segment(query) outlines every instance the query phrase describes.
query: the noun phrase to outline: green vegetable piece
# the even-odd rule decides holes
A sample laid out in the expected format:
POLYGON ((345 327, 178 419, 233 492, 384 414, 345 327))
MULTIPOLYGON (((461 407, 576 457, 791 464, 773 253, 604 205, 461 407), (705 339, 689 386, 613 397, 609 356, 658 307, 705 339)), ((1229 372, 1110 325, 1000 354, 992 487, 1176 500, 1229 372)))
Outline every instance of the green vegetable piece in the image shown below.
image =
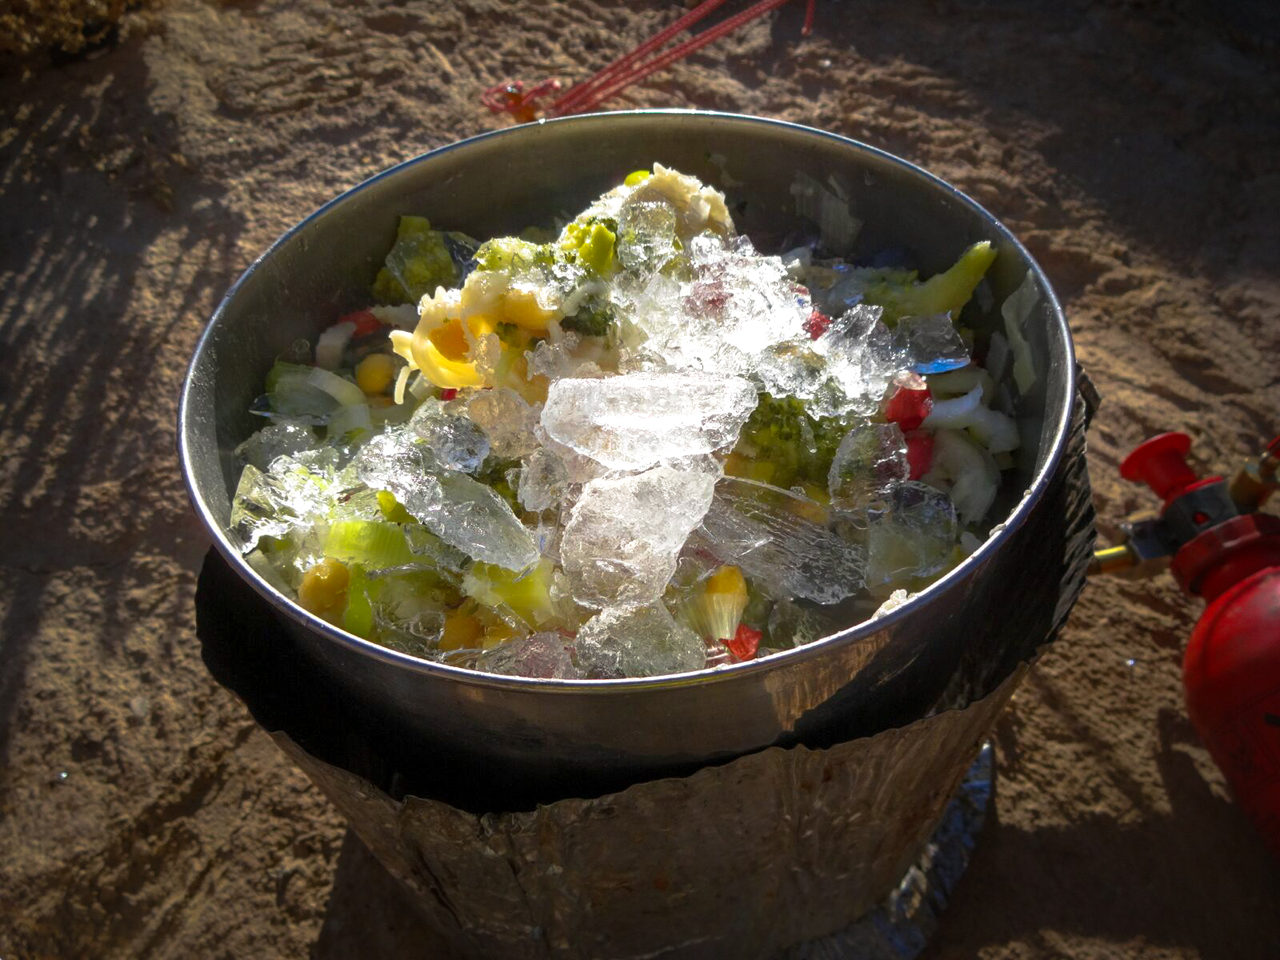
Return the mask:
POLYGON ((829 469, 837 448, 852 424, 839 417, 815 418, 808 414, 802 401, 794 397, 775 397, 763 392, 755 409, 743 427, 733 452, 742 462, 734 473, 787 489, 799 482, 813 483, 825 489, 829 469))
POLYGON ((304 377, 309 373, 311 366, 304 364, 299 364, 281 360, 277 360, 269 371, 265 379, 265 390, 269 394, 275 391, 282 377, 291 374, 304 377))
POLYGON ((354 520, 335 522, 330 525, 324 551, 326 555, 345 562, 359 564, 371 570, 380 570, 408 565, 418 561, 406 542, 404 531, 395 522, 354 520))
POLYGON ((507 570, 492 564, 475 562, 468 569, 461 584, 463 592, 491 610, 505 606, 534 628, 556 619, 555 606, 550 594, 552 562, 545 557, 523 574, 507 570))
POLYGON ((595 222, 591 226, 586 238, 577 248, 578 259, 588 268, 603 276, 607 276, 611 271, 615 263, 614 258, 615 233, 601 222, 595 222))
POLYGON ((416 303, 423 296, 433 293, 437 287, 456 287, 460 281, 460 275, 442 231, 433 230, 427 217, 401 216, 396 241, 386 258, 385 265, 374 280, 373 295, 378 301, 391 304, 416 303))
POLYGON ((591 295, 584 299, 572 316, 563 317, 560 322, 561 329, 593 336, 606 336, 617 320, 614 311, 606 298, 599 295, 591 295))
POLYGON ((864 302, 884 307, 883 320, 891 325, 904 316, 930 316, 948 312, 953 319, 957 318, 996 257, 996 251, 989 241, 980 241, 967 248, 949 269, 922 282, 914 282, 914 274, 897 271, 876 271, 864 292, 864 302))
POLYGON ((415 523, 417 522, 389 491, 376 491, 376 497, 381 511, 386 520, 396 524, 415 523))
POLYGON ((550 267, 555 261, 553 244, 541 244, 513 237, 500 237, 484 242, 476 251, 475 258, 478 269, 489 271, 508 271, 517 273, 533 269, 550 267))
POLYGON ((323 380, 316 374, 333 376, 314 367, 281 361, 277 361, 268 373, 266 380, 267 397, 272 411, 286 416, 328 418, 339 406, 339 400, 322 386, 323 380))
POLYGON ((635 186, 648 179, 651 175, 650 171, 642 169, 638 169, 628 174, 624 181, 624 186, 635 186))
POLYGON ((368 639, 372 635, 374 624, 370 590, 374 584, 359 564, 351 564, 349 568, 349 581, 347 593, 347 604, 342 617, 342 626, 346 631, 362 638, 368 639))

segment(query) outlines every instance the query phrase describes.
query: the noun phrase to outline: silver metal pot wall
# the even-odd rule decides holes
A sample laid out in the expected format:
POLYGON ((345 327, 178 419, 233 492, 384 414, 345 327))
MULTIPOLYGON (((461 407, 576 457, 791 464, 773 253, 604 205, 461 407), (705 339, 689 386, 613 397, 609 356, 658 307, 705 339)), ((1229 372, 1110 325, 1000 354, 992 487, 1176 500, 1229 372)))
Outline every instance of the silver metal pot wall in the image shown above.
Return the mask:
POLYGON ((613 789, 656 776, 682 773, 777 743, 821 747, 915 720, 936 702, 963 659, 980 651, 994 672, 1017 661, 1021 641, 1041 642, 1066 616, 1058 599, 1064 568, 1060 514, 1046 493, 1061 472, 1075 391, 1073 354, 1067 324, 1046 278, 1019 242, 990 214, 943 182, 904 161, 841 137, 779 121, 695 112, 647 111, 570 118, 516 127, 445 147, 386 171, 334 200, 287 233, 245 273, 220 304, 198 346, 183 389, 179 429, 180 456, 192 503, 233 570, 272 604, 304 655, 400 735, 417 737, 442 771, 462 770, 518 804, 613 789), (794 189, 806 177, 843 196, 863 226, 847 256, 906 247, 926 274, 947 267, 968 244, 987 238, 999 251, 987 281, 994 304, 977 323, 979 345, 1004 324, 998 306, 1026 281, 1038 296, 1023 329, 1035 378, 1015 408, 1023 443, 1016 479, 997 504, 1005 520, 973 557, 890 615, 803 647, 737 666, 665 678, 604 681, 557 681, 488 676, 412 658, 353 637, 302 610, 243 564, 225 529, 238 470, 232 450, 257 426, 248 411, 274 358, 299 337, 310 338, 342 312, 365 305, 369 285, 392 241, 400 214, 425 214, 436 225, 487 238, 572 215, 628 172, 659 161, 724 189, 738 227, 766 251, 813 226, 797 213, 794 189))

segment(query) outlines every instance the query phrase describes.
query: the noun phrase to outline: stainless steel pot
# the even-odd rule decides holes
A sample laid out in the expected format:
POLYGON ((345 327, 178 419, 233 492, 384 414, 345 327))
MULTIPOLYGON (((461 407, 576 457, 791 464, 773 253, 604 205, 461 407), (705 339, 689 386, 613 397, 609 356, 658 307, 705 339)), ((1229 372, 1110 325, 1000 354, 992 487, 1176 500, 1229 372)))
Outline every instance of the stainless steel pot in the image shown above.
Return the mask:
POLYGON ((182 466, 194 507, 232 568, 273 606, 301 652, 398 736, 416 738, 444 777, 464 774, 520 803, 591 793, 724 760, 774 744, 827 745, 911 721, 933 705, 965 655, 1008 660, 1025 640, 1042 641, 1064 617, 1057 592, 1064 573, 1058 510, 1046 495, 1061 472, 1075 390, 1073 352, 1067 324, 1047 280, 1027 252, 994 217, 944 182, 894 156, 828 133, 774 120, 684 111, 645 111, 570 118, 520 126, 450 145, 388 170, 333 200, 280 238, 234 285, 216 311, 193 357, 181 399, 179 437, 182 466), (864 223, 848 255, 906 247, 926 273, 945 268, 966 245, 988 238, 1000 251, 988 279, 995 306, 976 322, 980 346, 1002 322, 998 307, 1025 280, 1039 296, 1024 330, 1036 382, 1016 400, 1023 445, 1016 481, 1001 499, 1004 522, 970 559, 894 613, 806 646, 733 667, 664 678, 599 681, 555 681, 488 676, 416 659, 358 639, 307 613, 252 572, 225 531, 238 471, 232 449, 257 426, 248 411, 274 358, 299 337, 311 338, 340 312, 365 305, 367 288, 392 241, 400 214, 425 214, 437 225, 488 238, 573 214, 626 173, 658 161, 725 189, 737 226, 766 251, 814 226, 797 213, 796 184, 822 183, 864 223))

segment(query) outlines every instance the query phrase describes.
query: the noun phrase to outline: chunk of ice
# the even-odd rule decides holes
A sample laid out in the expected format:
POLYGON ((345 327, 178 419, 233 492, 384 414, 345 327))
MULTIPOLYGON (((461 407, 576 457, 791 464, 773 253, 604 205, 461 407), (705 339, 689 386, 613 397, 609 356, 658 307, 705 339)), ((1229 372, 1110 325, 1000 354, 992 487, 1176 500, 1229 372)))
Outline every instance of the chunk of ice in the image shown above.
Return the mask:
POLYGON ((570 652, 573 640, 557 632, 540 632, 526 637, 514 639, 481 654, 474 665, 476 669, 501 675, 551 679, 581 679, 585 676, 574 663, 570 652))
POLYGON ((481 426, 463 413, 459 406, 452 403, 444 403, 434 398, 426 398, 407 422, 409 429, 428 444, 435 459, 446 468, 474 474, 490 452, 490 442, 481 426))
POLYGON ((525 460, 518 479, 517 497, 522 506, 527 510, 537 513, 548 509, 560 501, 565 492, 568 481, 568 475, 564 464, 555 452, 545 447, 538 447, 525 460))
POLYGON ((716 480, 709 472, 695 469, 681 470, 662 465, 637 475, 593 480, 584 487, 564 529, 560 547, 561 559, 575 600, 596 609, 615 604, 639 604, 658 599, 674 572, 679 552, 692 531, 702 519, 711 502, 716 480))
POLYGON ((373 489, 390 491, 407 511, 443 540, 472 557, 511 570, 523 570, 537 560, 538 553, 532 537, 499 494, 484 484, 447 468, 436 459, 429 448, 406 431, 390 430, 370 440, 360 452, 355 462, 360 479, 373 489))
POLYGON ((952 563, 959 530, 955 508, 946 494, 924 483, 906 480, 891 485, 887 492, 886 508, 872 518, 867 531, 868 554, 866 579, 870 588, 881 593, 890 585, 895 586, 934 576, 946 570, 952 563))
POLYGON ((635 470, 678 458, 705 454, 733 445, 741 427, 757 403, 756 389, 744 378, 672 373, 632 373, 599 379, 574 379, 552 382, 540 420, 550 438, 615 470, 635 470))
POLYGON ((894 481, 907 479, 909 472, 906 442, 902 431, 896 423, 865 423, 854 426, 843 438, 834 455, 828 475, 828 490, 833 508, 857 514, 883 498, 886 487, 894 481))
POLYGON ((643 337, 643 342, 631 344, 624 358, 626 370, 650 366, 701 371, 720 376, 734 375, 752 378, 759 385, 778 393, 781 384, 794 382, 799 390, 805 389, 804 365, 811 353, 804 324, 811 311, 808 293, 793 282, 780 258, 758 256, 746 238, 736 238, 729 245, 713 234, 694 237, 689 246, 693 274, 684 283, 663 274, 653 275, 645 284, 622 289, 616 300, 618 310, 643 337))
POLYGON ((236 448, 236 455, 243 462, 264 471, 268 470, 275 459, 281 456, 292 456, 315 447, 317 443, 316 435, 310 424, 301 420, 281 417, 253 434, 236 448))
POLYGON ((846 625, 827 613, 823 608, 816 608, 787 599, 781 599, 774 603, 768 617, 767 628, 768 646, 775 648, 802 646, 837 632, 846 625))
POLYGON ((274 459, 269 471, 263 471, 250 464, 243 469, 232 503, 230 527, 241 543, 244 553, 252 550, 263 537, 285 538, 299 528, 307 528, 324 519, 328 512, 332 475, 316 471, 289 456, 281 456, 274 459))
POLYGON ((831 380, 847 400, 847 409, 822 412, 854 412, 865 416, 874 413, 893 376, 906 367, 904 355, 895 342, 893 334, 880 320, 881 308, 873 306, 858 305, 846 311, 834 320, 828 329, 814 344, 815 350, 826 359, 831 380))
POLYGON ((520 458, 534 451, 538 445, 535 431, 539 421, 540 409, 527 403, 519 394, 508 388, 498 388, 479 392, 467 403, 467 415, 486 433, 491 453, 504 458, 520 458))
POLYGON ((619 215, 616 254, 625 270, 637 273, 650 273, 660 271, 677 253, 676 236, 677 216, 673 205, 659 200, 628 203, 623 206, 619 215))
POLYGON ((964 367, 970 362, 969 350, 947 313, 930 316, 907 316, 900 319, 893 333, 896 348, 901 352, 907 366, 913 371, 920 374, 936 374, 964 367))
POLYGON ((636 607, 609 607, 588 621, 577 633, 575 648, 578 668, 587 676, 603 678, 659 676, 698 670, 706 665, 706 648, 703 640, 687 627, 677 622, 659 601, 636 607))
POLYGON ((737 564, 763 591, 775 599, 797 597, 823 604, 836 603, 863 588, 865 556, 862 548, 803 516, 823 509, 812 500, 781 489, 738 478, 726 477, 720 482, 702 524, 690 539, 691 545, 708 550, 723 563, 737 564))

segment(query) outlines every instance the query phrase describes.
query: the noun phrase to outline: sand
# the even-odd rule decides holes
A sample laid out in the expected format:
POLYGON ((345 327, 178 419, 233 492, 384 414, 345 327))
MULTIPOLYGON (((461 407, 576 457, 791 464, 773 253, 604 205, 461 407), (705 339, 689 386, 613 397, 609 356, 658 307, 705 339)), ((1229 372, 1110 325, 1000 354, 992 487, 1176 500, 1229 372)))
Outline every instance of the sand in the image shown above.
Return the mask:
MULTIPOLYGON (((508 76, 579 78, 669 21, 675 11, 659 0, 386 4, 308 0, 174 0, 127 14, 115 42, 57 62, 46 54, 0 61, 0 710, 0 957, 438 957, 430 932, 332 808, 204 669, 194 634, 193 585, 208 542, 187 507, 174 452, 175 407, 184 369, 205 320, 231 281, 281 232, 334 195, 398 160, 510 121, 480 107, 481 89, 508 76)), ((855 137, 921 164, 969 193, 1013 229, 1045 267, 1067 309, 1081 359, 1105 398, 1090 433, 1089 464, 1104 537, 1154 499, 1118 477, 1117 464, 1135 443, 1165 429, 1191 432, 1197 469, 1229 472, 1280 430, 1280 87, 1277 14, 1268 4, 980 2, 821 2, 813 36, 800 38, 803 7, 796 3, 627 92, 608 106, 689 106, 783 117, 855 137)), ((1180 652, 1201 607, 1166 576, 1094 581, 993 732, 999 773, 992 817, 926 958, 1260 958, 1280 955, 1280 867, 1264 853, 1184 715, 1180 652)))

